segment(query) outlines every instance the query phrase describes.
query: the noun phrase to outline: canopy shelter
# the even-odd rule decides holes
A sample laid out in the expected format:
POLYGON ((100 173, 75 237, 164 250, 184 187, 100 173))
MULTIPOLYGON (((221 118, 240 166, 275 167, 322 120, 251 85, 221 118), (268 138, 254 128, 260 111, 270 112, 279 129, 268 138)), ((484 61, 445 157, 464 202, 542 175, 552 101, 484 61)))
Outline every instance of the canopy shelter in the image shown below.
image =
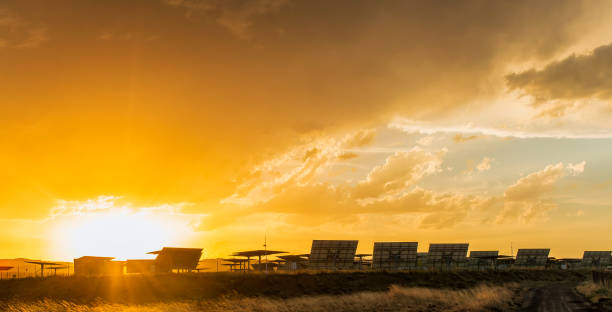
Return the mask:
POLYGON ((357 263, 358 269, 361 270, 364 263, 365 264, 369 263, 362 258, 369 257, 373 256, 372 255, 372 254, 359 253, 361 254, 355 254, 355 258, 359 259, 357 261, 357 263))
POLYGON ((266 262, 254 264, 252 264, 252 266, 255 270, 260 271, 264 271, 272 269, 273 270, 275 269, 280 265, 274 261, 266 261, 266 262))
POLYGON ((261 260, 262 256, 264 256, 276 254, 286 253, 288 253, 283 251, 263 250, 250 250, 252 251, 247 251, 237 252, 231 255, 234 256, 241 257, 245 257, 247 261, 247 269, 250 265, 250 259, 253 257, 258 257, 258 267, 261 268, 262 261, 261 260))
POLYGON ((223 261, 231 263, 227 263, 221 265, 229 266, 231 272, 232 271, 244 271, 248 269, 247 259, 242 259, 230 258, 228 259, 222 259, 223 261), (238 266, 237 270, 236 266, 238 266))
POLYGON ((190 272, 196 269, 202 254, 202 248, 187 248, 165 247, 160 250, 147 253, 157 255, 155 262, 155 270, 159 273, 169 273, 175 270, 179 272, 184 271, 190 272))
POLYGON ((54 276, 57 276, 57 270, 62 270, 69 269, 69 266, 65 265, 59 265, 57 266, 49 266, 45 269, 49 270, 53 270, 54 274, 54 276))
POLYGON ((45 266, 49 266, 60 265, 59 263, 50 262, 42 261, 24 261, 27 263, 33 264, 40 265, 41 278, 42 277, 44 276, 44 270, 45 266))

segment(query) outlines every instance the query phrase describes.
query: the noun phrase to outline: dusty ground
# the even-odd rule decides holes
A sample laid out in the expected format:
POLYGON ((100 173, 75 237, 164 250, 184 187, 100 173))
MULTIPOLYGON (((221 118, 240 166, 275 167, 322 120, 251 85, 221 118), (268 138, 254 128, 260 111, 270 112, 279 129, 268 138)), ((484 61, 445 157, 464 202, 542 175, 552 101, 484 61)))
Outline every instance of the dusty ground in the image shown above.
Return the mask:
POLYGON ((515 311, 538 312, 558 312, 587 311, 612 311, 602 305, 597 305, 592 303, 576 291, 577 282, 545 282, 543 283, 533 283, 530 285, 525 285, 521 292, 520 298, 518 299, 519 303, 516 308, 515 311))

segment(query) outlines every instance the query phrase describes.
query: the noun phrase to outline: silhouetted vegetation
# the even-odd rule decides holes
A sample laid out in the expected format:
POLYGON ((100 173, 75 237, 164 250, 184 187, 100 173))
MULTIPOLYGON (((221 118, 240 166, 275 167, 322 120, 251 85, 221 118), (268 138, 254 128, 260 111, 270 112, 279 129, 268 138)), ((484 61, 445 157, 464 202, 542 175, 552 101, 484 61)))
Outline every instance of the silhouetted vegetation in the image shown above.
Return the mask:
POLYGON ((360 292, 385 292, 393 285, 405 287, 420 287, 453 290, 464 290, 483 285, 500 285, 513 282, 534 281, 581 281, 585 279, 585 274, 573 271, 550 271, 546 271, 434 272, 387 273, 383 272, 318 273, 279 274, 243 274, 221 273, 155 275, 151 276, 141 275, 118 277, 91 277, 87 278, 71 277, 63 277, 40 279, 6 280, 0 282, 0 300, 5 302, 9 301, 30 302, 48 299, 85 304, 98 301, 137 304, 183 300, 204 300, 233 297, 262 297, 283 299, 304 296, 329 295, 343 295, 360 292))

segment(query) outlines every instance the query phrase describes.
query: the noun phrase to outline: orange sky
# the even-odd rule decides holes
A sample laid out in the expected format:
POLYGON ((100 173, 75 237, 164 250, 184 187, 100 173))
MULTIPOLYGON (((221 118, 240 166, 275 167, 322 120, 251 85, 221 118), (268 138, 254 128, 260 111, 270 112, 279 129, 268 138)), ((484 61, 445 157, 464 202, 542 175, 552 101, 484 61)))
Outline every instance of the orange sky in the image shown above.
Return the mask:
POLYGON ((224 256, 235 250, 260 248, 267 232, 270 248, 307 253, 311 239, 360 239, 360 251, 370 251, 374 240, 419 241, 423 251, 429 242, 471 242, 471 249, 498 249, 507 253, 511 242, 517 247, 551 247, 553 256, 578 257, 584 249, 612 249, 611 223, 612 151, 611 105, 612 48, 609 35, 612 6, 609 1, 520 1, 410 2, 259 0, 249 1, 182 0, 124 1, 29 0, 0 3, 0 258, 21 257, 67 259, 84 255, 138 257, 165 244, 204 247, 208 256, 224 256))

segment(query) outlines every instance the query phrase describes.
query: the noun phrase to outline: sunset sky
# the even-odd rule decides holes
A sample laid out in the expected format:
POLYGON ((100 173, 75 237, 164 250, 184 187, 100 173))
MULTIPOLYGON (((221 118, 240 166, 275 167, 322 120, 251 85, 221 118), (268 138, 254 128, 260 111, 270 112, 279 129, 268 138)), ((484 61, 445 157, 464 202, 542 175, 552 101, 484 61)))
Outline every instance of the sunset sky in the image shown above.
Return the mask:
POLYGON ((469 242, 471 250, 499 250, 502 255, 518 248, 550 248, 554 257, 581 257, 584 250, 612 250, 612 1, 470 1, 166 0, 101 1, 97 0, 12 0, 0 2, 0 258, 22 257, 65 260, 86 255, 144 259, 145 253, 166 246, 203 247, 207 257, 225 256, 234 251, 262 248, 266 236, 269 249, 308 253, 312 239, 359 239, 359 252, 371 252, 374 241, 417 241, 424 252, 429 243, 469 242))

